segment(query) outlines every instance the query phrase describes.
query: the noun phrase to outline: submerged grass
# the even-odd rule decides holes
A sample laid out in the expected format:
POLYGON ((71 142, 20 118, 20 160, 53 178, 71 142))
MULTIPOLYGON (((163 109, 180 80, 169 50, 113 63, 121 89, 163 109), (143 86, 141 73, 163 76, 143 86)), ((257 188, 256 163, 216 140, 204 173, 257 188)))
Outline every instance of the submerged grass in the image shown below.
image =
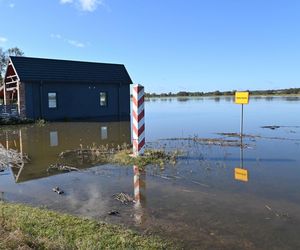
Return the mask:
POLYGON ((131 154, 133 153, 129 150, 122 150, 116 153, 112 156, 111 162, 114 163, 121 165, 136 165, 141 168, 151 164, 152 165, 156 165, 163 166, 168 163, 173 165, 177 164, 176 163, 177 156, 181 154, 179 151, 169 152, 162 150, 147 149, 144 154, 143 156, 133 157, 131 154))
POLYGON ((25 205, 0 202, 0 249, 162 249, 173 248, 172 244, 154 236, 142 236, 130 230, 125 229, 121 227, 98 222, 69 215, 62 214, 44 209, 30 207, 25 205))
POLYGON ((170 164, 175 165, 178 156, 182 154, 179 150, 172 151, 168 151, 161 149, 146 149, 143 155, 137 157, 133 157, 131 147, 127 145, 118 146, 116 147, 112 145, 94 145, 85 148, 81 147, 74 150, 67 150, 61 153, 59 157, 58 165, 71 166, 79 166, 85 164, 90 164, 92 165, 104 163, 109 163, 121 165, 136 165, 141 168, 145 167, 145 166, 150 164, 154 165, 163 166, 166 164, 170 164))
MULTIPOLYGON (((202 145, 214 146, 229 147, 247 147, 250 145, 243 143, 241 143, 241 140, 229 140, 222 138, 200 138, 196 136, 195 137, 179 138, 170 138, 162 139, 160 140, 169 141, 189 141, 201 144, 202 145)), ((238 137, 241 137, 237 134, 235 134, 233 135, 238 135, 238 137)), ((228 136, 228 134, 225 135, 228 136)))

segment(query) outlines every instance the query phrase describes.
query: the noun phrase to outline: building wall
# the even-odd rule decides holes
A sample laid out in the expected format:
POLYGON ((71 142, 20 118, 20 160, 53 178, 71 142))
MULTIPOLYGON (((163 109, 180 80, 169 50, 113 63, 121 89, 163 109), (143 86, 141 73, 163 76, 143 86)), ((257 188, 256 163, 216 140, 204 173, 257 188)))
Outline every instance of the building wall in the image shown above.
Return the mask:
POLYGON ((18 85, 18 92, 19 90, 18 97, 18 101, 20 118, 21 116, 22 118, 26 117, 26 105, 25 92, 25 88, 24 84, 19 82, 18 85))
POLYGON ((25 82, 26 108, 26 118, 37 119, 42 118, 48 120, 129 120, 130 114, 130 85, 110 84, 104 84, 96 83, 92 84, 82 83, 69 83, 59 82, 55 83, 47 82, 25 82), (48 108, 48 92, 55 92, 57 99, 57 108, 48 108), (100 106, 100 92, 107 92, 107 106, 100 106))

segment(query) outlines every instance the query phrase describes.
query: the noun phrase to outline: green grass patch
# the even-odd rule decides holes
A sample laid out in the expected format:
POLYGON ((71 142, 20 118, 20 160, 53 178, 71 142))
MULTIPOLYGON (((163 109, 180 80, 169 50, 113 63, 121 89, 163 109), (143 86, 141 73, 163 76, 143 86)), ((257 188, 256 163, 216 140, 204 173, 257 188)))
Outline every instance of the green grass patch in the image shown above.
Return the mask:
POLYGON ((20 204, 13 204, 4 202, 0 202, 0 249, 173 249, 172 244, 154 236, 140 235, 130 230, 125 229, 119 226, 112 225, 78 217, 59 213, 39 208, 35 208, 20 204))

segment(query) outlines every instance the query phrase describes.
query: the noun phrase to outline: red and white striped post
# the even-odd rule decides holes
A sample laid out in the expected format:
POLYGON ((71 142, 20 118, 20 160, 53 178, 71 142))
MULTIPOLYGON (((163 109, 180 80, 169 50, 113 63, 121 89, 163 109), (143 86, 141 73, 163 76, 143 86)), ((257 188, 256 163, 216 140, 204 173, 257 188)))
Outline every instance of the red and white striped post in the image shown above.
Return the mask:
POLYGON ((144 151, 145 141, 145 122, 144 115, 145 117, 144 104, 144 87, 138 84, 133 87, 132 109, 133 123, 132 127, 133 133, 133 152, 134 156, 136 156, 143 155, 144 151))

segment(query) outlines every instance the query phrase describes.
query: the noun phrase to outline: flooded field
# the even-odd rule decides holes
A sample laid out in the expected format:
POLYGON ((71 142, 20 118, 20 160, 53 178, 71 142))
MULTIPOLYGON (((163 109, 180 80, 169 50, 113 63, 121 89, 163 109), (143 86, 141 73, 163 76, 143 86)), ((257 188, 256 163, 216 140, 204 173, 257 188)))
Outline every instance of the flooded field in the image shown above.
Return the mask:
POLYGON ((49 167, 57 163, 61 152, 66 150, 95 145, 119 145, 131 142, 130 122, 96 123, 49 123, 40 126, 36 125, 2 127, 0 133, 0 142, 4 147, 16 149, 28 155, 31 161, 22 168, 13 167, 0 173, 0 199, 16 202, 22 202, 102 220, 111 223, 121 224, 147 234, 158 234, 177 241, 179 245, 187 249, 299 249, 300 213, 300 120, 299 112, 300 97, 275 97, 273 98, 252 98, 249 105, 244 106, 244 130, 243 147, 240 147, 240 138, 234 133, 239 133, 240 111, 241 107, 234 104, 232 98, 152 99, 146 102, 146 139, 148 148, 162 148, 166 150, 180 150, 184 153, 179 157, 176 166, 148 166, 145 171, 135 172, 133 166, 117 166, 109 164, 95 164, 92 159, 85 159, 75 164, 79 171, 71 172, 50 171, 49 167), (141 204, 124 204, 112 197, 117 193, 134 194, 134 181, 139 183, 141 204), (57 186, 64 190, 64 195, 59 195, 51 190, 57 186), (117 216, 108 215, 112 210, 120 212, 117 216))

